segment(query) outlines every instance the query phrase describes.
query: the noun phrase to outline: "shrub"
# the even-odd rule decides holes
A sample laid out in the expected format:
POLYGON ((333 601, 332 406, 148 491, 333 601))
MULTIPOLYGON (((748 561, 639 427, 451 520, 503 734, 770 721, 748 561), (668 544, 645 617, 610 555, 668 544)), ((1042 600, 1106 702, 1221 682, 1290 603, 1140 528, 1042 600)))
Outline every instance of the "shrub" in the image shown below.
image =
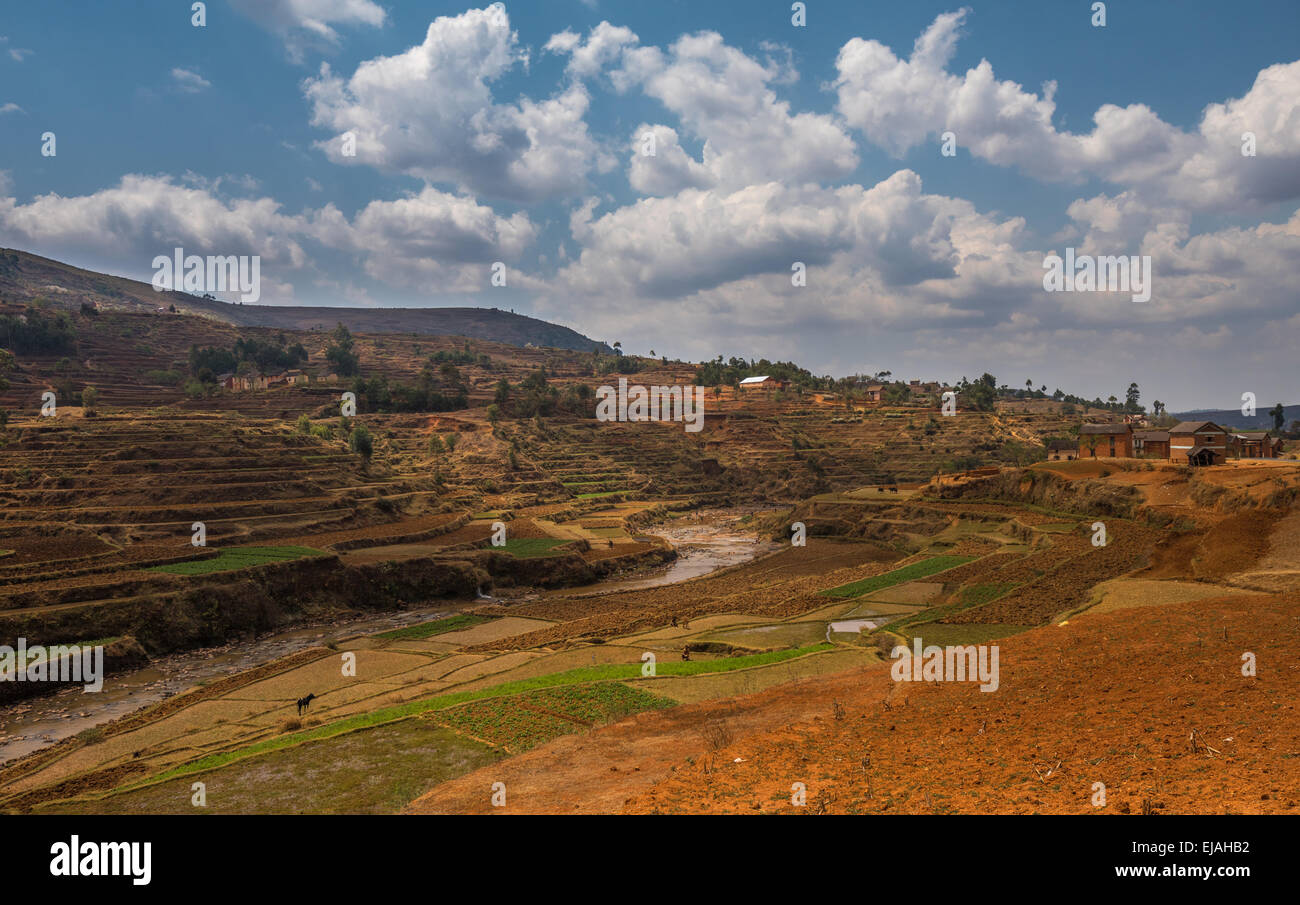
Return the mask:
POLYGON ((177 371, 169 369, 165 370, 154 369, 145 372, 145 377, 150 383, 173 387, 178 386, 182 383, 183 375, 177 371))
POLYGON ((210 395, 212 385, 201 381, 192 379, 185 382, 183 389, 186 396, 193 399, 199 399, 204 398, 210 395))
POLYGON ((76 738, 86 745, 92 745, 100 742, 104 740, 105 736, 104 730, 98 726, 85 729, 78 733, 76 738))
POLYGON ((349 437, 349 447, 351 451, 360 455, 363 459, 368 461, 373 453, 373 440, 371 434, 364 424, 356 424, 349 437))

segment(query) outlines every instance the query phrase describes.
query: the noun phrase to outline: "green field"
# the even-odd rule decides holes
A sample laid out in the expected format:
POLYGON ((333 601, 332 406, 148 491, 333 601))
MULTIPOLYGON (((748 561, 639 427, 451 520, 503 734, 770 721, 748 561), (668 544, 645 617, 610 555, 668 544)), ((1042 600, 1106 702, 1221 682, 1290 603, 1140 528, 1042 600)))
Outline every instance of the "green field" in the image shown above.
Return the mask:
POLYGON ((613 491, 582 493, 577 495, 578 500, 592 499, 624 494, 628 492, 624 490, 615 490, 613 491))
POLYGON ((449 632, 465 629, 490 621, 488 617, 466 614, 459 614, 378 634, 373 637, 385 640, 418 640, 449 632))
POLYGON ((392 814, 440 783, 499 760, 504 752, 422 719, 408 719, 360 732, 311 742, 280 751, 266 757, 245 760, 205 777, 207 807, 194 807, 190 779, 174 779, 98 800, 56 802, 36 809, 39 814, 392 814))
MULTIPOLYGON (((210 755, 171 768, 156 778, 148 779, 136 785, 150 784, 216 768, 250 757, 296 746, 305 742, 334 737, 426 713, 450 708, 473 701, 509 696, 542 689, 594 682, 640 679, 642 666, 639 662, 585 667, 507 683, 483 689, 450 693, 357 715, 302 731, 290 733, 257 742, 244 748, 210 755)), ((809 647, 713 660, 677 661, 657 664, 658 676, 683 676, 725 672, 775 663, 832 649, 833 644, 821 643, 809 647)), ((652 686, 655 679, 642 679, 652 686)))
POLYGON ((962 589, 959 595, 959 603, 962 608, 987 603, 1004 595, 1017 586, 1015 582, 993 582, 975 584, 962 589))
POLYGON ((863 579, 819 592, 824 596, 840 598, 853 598, 938 573, 970 561, 977 557, 961 555, 940 555, 874 577, 863 579))
POLYGON ((557 737, 612 722, 642 711, 674 707, 674 702, 620 683, 601 683, 545 689, 515 696, 482 700, 440 711, 427 717, 447 727, 517 752, 529 749, 557 737))
POLYGON ((247 546, 222 549, 216 557, 151 567, 149 571, 191 576, 234 570, 314 556, 329 556, 329 552, 313 548, 292 546, 270 547, 247 546))

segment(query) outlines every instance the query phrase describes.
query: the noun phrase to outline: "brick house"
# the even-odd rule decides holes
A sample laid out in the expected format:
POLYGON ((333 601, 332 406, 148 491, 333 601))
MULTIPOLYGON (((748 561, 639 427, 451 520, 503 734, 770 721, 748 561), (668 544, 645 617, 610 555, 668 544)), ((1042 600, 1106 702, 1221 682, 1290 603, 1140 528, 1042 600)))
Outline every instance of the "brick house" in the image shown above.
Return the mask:
POLYGON ((1133 457, 1133 431, 1129 424, 1104 423, 1098 424, 1088 423, 1080 426, 1078 451, 1079 458, 1114 457, 1133 457))
POLYGON ((1278 438, 1272 437, 1268 431, 1241 431, 1230 434, 1229 443, 1231 455, 1240 458, 1277 458, 1282 449, 1282 441, 1278 438))
POLYGON ((1048 458, 1058 460, 1064 457, 1068 460, 1073 460, 1076 456, 1076 444, 1067 438, 1055 438, 1048 441, 1047 448, 1048 458))
POLYGON ((1227 431, 1213 422, 1200 421, 1196 422, 1182 422, 1170 429, 1170 447, 1169 456, 1172 461, 1197 466, 1223 464, 1227 457, 1229 449, 1227 431))
POLYGON ((1170 455, 1170 435, 1169 431, 1149 430, 1138 430, 1133 433, 1134 455, 1141 458, 1149 458, 1168 459, 1170 455))

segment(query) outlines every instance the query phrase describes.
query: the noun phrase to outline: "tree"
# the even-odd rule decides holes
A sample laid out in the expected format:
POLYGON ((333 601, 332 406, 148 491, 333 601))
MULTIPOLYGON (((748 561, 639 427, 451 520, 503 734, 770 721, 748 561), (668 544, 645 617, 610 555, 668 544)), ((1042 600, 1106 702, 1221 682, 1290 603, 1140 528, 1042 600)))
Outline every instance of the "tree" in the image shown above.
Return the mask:
POLYGON ((82 388, 81 396, 83 409, 89 411, 93 411, 98 395, 96 388, 92 386, 88 385, 82 388))
POLYGON ((1138 384, 1132 381, 1126 391, 1125 404, 1126 411, 1130 413, 1136 413, 1140 411, 1139 401, 1140 399, 1140 392, 1138 384))
POLYGON ((1285 420, 1285 407, 1279 402, 1269 413, 1272 418, 1275 431, 1281 431, 1285 420))
POLYGON ((333 342, 326 348, 326 357, 334 366, 336 372, 343 377, 359 375, 359 356, 354 350, 354 340, 350 332, 340 321, 332 333, 333 342))
POLYGON ((357 423, 349 436, 349 447, 351 451, 358 454, 368 463, 373 453, 373 438, 364 424, 357 423))
POLYGON ((996 395, 996 378, 986 373, 978 381, 971 383, 964 376, 957 387, 958 397, 964 410, 989 412, 994 410, 996 395))
POLYGON ((493 403, 488 406, 486 410, 487 419, 491 424, 495 425, 499 419, 501 414, 501 410, 499 405, 493 403))
POLYGON ((0 391, 8 388, 9 384, 5 376, 8 371, 13 370, 16 364, 16 360, 14 356, 7 351, 0 349, 0 391))

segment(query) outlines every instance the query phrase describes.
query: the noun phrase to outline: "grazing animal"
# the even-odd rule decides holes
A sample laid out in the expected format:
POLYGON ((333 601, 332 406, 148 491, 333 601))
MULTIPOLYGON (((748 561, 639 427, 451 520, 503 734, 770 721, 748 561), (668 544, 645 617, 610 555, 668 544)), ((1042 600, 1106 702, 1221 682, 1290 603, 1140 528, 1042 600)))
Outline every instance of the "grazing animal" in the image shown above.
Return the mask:
POLYGON ((311 701, 317 697, 313 693, 309 693, 308 695, 297 700, 298 715, 301 716, 304 711, 309 707, 311 701))

